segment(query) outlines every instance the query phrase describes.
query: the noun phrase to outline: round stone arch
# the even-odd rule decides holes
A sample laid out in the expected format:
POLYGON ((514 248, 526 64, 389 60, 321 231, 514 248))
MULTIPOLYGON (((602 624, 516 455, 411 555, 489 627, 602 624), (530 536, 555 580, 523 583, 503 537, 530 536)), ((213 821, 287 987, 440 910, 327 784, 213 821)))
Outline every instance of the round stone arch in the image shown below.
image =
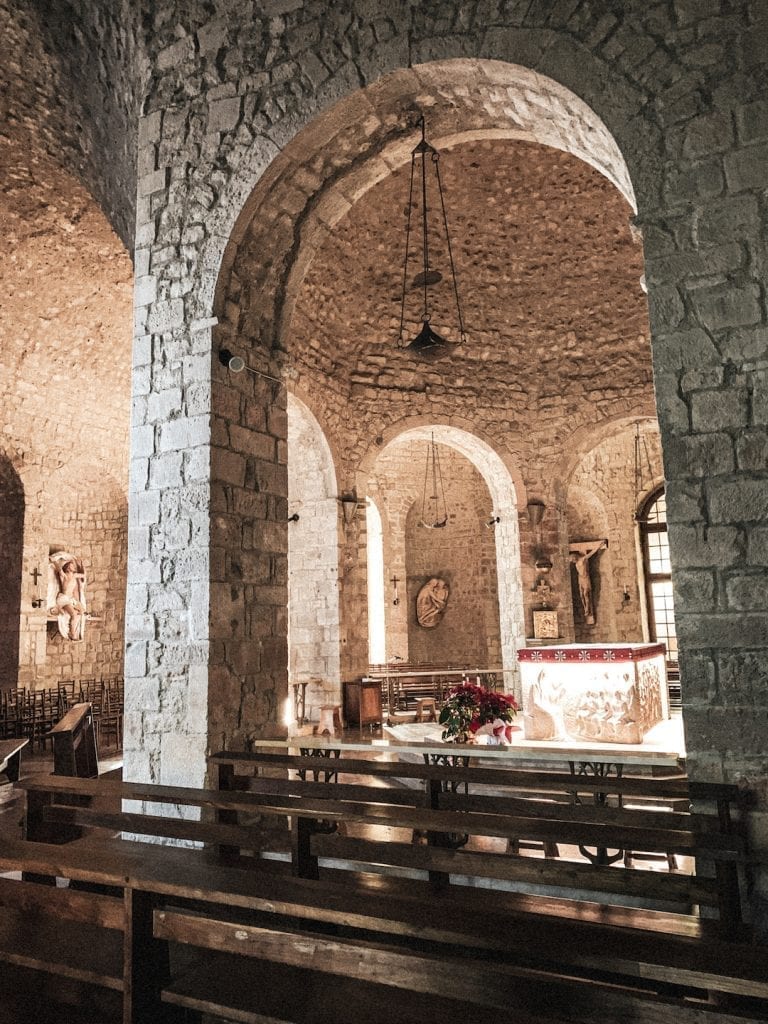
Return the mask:
POLYGON ((489 490, 494 512, 500 519, 494 530, 496 552, 502 663, 506 690, 520 697, 516 650, 525 644, 525 622, 522 585, 518 508, 525 492, 518 473, 513 475, 507 462, 489 442, 469 430, 455 425, 430 422, 420 416, 417 422, 405 421, 387 430, 382 443, 373 445, 363 458, 358 471, 358 494, 362 492, 379 456, 391 445, 411 441, 434 441, 452 448, 465 457, 479 472, 489 490))
POLYGON ((558 502, 566 512, 567 529, 562 542, 585 539, 588 534, 594 538, 606 537, 610 544, 599 560, 600 579, 603 584, 598 620, 594 628, 586 628, 578 640, 613 641, 618 642, 639 641, 646 634, 639 533, 635 519, 636 507, 634 457, 634 424, 640 424, 641 434, 655 434, 641 466, 644 492, 662 480, 657 419, 653 415, 616 416, 600 425, 578 429, 571 436, 557 472, 558 502), (624 600, 624 593, 629 593, 630 599, 624 600))
POLYGON ((326 434, 309 408, 297 395, 289 392, 287 398, 288 430, 288 662, 289 684, 305 684, 305 714, 311 719, 318 719, 320 706, 326 703, 341 703, 340 656, 338 507, 338 489, 335 465, 326 434))
POLYGON ((199 289, 200 317, 217 315, 222 344, 234 337, 252 351, 290 350, 290 324, 295 301, 308 266, 334 226, 367 191, 409 160, 416 138, 419 111, 428 117, 430 140, 440 148, 484 138, 520 139, 564 150, 594 166, 616 186, 634 210, 638 206, 628 164, 613 134, 591 106, 568 87, 527 67, 496 59, 462 57, 396 70, 366 88, 347 96, 313 120, 309 116, 265 169, 262 149, 253 149, 230 182, 231 199, 219 205, 200 266, 220 271, 199 289), (249 262, 249 281, 245 289, 238 269, 243 259, 249 262))

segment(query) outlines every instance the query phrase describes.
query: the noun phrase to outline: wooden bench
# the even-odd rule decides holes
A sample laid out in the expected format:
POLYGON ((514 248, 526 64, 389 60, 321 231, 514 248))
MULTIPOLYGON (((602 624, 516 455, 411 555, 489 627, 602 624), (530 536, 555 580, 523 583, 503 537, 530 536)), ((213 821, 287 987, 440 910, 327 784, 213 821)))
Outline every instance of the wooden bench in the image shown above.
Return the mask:
POLYGON ((17 782, 19 780, 21 752, 28 742, 28 738, 0 740, 0 785, 17 782))
POLYGON ((492 689, 501 685, 502 675, 501 670, 488 669, 484 670, 478 669, 468 670, 447 668, 439 665, 413 664, 402 662, 395 669, 384 666, 372 666, 368 676, 362 681, 379 680, 382 691, 382 701, 390 720, 416 713, 418 700, 427 698, 436 700, 438 710, 452 686, 459 685, 468 671, 470 679, 479 678, 482 684, 492 689))
MULTIPOLYGON (((27 834, 69 841, 53 846, 31 840, 0 846, 0 867, 115 887, 122 896, 122 926, 111 894, 78 892, 69 913, 113 932, 127 949, 121 963, 93 974, 123 994, 127 1023, 172 1020, 171 1007, 243 1021, 339 1022, 430 1021, 490 1019, 513 1022, 629 1019, 640 1024, 703 1024, 765 1019, 768 1002, 764 949, 754 945, 738 914, 737 868, 744 845, 728 814, 737 795, 732 787, 696 787, 683 778, 576 779, 568 773, 390 763, 338 758, 340 783, 301 781, 328 768, 326 758, 256 753, 215 755, 222 790, 189 790, 93 780, 38 778, 23 782, 30 802, 27 834), (717 866, 713 878, 508 855, 502 845, 515 836, 551 837, 556 829, 561 842, 669 848, 717 866), (638 799, 714 800, 720 815, 597 806, 590 797, 608 790, 638 799), (501 852, 445 846, 444 836, 457 831, 502 841, 501 852), (112 837, 118 831, 199 843, 198 848, 176 849, 112 837), (317 821, 345 823, 347 836, 317 831, 317 821), (414 846, 408 837, 415 828, 428 833, 428 845, 414 846), (641 905, 660 893, 670 908, 653 910, 641 905), (149 949, 156 967, 144 977, 138 967, 149 949), (181 961, 192 951, 202 960, 188 970, 181 961), (691 902, 711 909, 711 919, 692 912, 691 902), (204 808, 206 821, 177 816, 204 808), (469 793, 450 792, 455 781, 469 783, 469 793), (141 807, 122 809, 122 800, 141 801, 141 807), (151 804, 166 813, 146 814, 151 804)), ((15 906, 42 909, 49 887, 3 880, 19 888, 15 906)), ((30 966, 61 973, 73 968, 47 946, 30 966)))

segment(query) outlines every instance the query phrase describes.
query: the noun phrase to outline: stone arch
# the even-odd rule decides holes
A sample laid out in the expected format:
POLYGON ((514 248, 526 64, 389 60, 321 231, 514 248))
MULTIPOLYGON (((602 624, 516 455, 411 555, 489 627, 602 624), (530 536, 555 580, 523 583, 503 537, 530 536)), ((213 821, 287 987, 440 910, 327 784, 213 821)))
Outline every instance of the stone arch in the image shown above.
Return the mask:
POLYGON ((318 421, 301 399, 289 392, 287 399, 288 429, 288 633, 289 683, 306 684, 305 706, 308 717, 318 717, 321 704, 340 701, 340 635, 338 573, 339 557, 338 534, 338 490, 334 462, 327 439, 318 421))
POLYGON ((86 641, 80 645, 65 641, 54 629, 48 629, 44 644, 45 662, 36 666, 38 683, 93 677, 118 677, 123 675, 128 510, 124 483, 98 466, 84 464, 74 474, 70 465, 50 474, 46 481, 46 504, 36 560, 45 565, 51 549, 70 550, 83 560, 87 578, 88 608, 93 617, 86 625, 86 641))
MULTIPOLYGON (((660 442, 657 421, 651 417, 618 417, 595 428, 573 432, 573 441, 561 463, 562 499, 568 511, 568 540, 586 539, 585 534, 591 531, 594 538, 605 536, 609 542, 607 551, 601 554, 598 567, 602 593, 596 627, 582 627, 578 639, 621 642, 640 641, 645 637, 644 626, 639 538, 635 518, 639 487, 642 494, 662 479, 660 442), (635 479, 635 424, 639 425, 642 444, 639 479, 635 479)), ((578 633, 578 615, 574 615, 578 633)))
POLYGON ((368 495, 366 505, 367 574, 368 608, 368 639, 369 661, 374 664, 383 663, 387 660, 385 619, 386 587, 384 576, 384 550, 381 513, 376 502, 368 495))
POLYGON ((563 454, 556 467, 554 475, 555 485, 555 493, 561 502, 565 501, 568 485, 576 469, 586 454, 595 448, 603 441, 629 428, 636 422, 643 424, 643 429, 659 429, 656 417, 644 411, 634 415, 630 414, 607 417, 599 423, 586 425, 577 429, 562 444, 563 454))
POLYGON ((525 636, 518 515, 518 494, 512 474, 500 454, 486 441, 475 434, 451 424, 431 423, 421 416, 424 422, 389 428, 383 444, 374 445, 362 461, 358 475, 359 487, 367 479, 379 455, 390 446, 411 441, 428 441, 434 436, 435 441, 457 451, 477 469, 489 491, 494 511, 500 520, 494 529, 498 586, 498 599, 501 640, 501 659, 505 677, 505 687, 519 696, 516 649, 524 644, 525 636))
POLYGON ((11 689, 18 684, 20 632, 22 597, 25 496, 22 482, 11 462, 0 453, 0 549, 3 553, 3 584, 0 590, 0 649, 4 653, 0 659, 0 691, 11 689))
POLYGON ((408 161, 416 138, 416 110, 429 111, 431 140, 442 148, 481 138, 522 139, 561 149, 597 167, 636 209, 636 199, 628 166, 613 136, 598 115, 576 93, 529 68, 498 60, 461 58, 394 71, 366 89, 345 98, 313 121, 310 117, 265 170, 262 149, 244 161, 230 186, 235 190, 232 203, 223 205, 229 220, 210 234, 201 265, 220 268, 213 295, 211 282, 203 284, 199 298, 210 304, 200 309, 201 317, 215 313, 220 319, 219 338, 243 337, 242 324, 228 319, 224 312, 232 311, 230 275, 242 248, 271 253, 263 278, 250 284, 251 292, 259 290, 259 307, 247 320, 250 345, 266 351, 285 346, 295 298, 312 257, 337 222, 366 191, 408 161), (295 211, 294 218, 285 216, 288 209, 295 211))

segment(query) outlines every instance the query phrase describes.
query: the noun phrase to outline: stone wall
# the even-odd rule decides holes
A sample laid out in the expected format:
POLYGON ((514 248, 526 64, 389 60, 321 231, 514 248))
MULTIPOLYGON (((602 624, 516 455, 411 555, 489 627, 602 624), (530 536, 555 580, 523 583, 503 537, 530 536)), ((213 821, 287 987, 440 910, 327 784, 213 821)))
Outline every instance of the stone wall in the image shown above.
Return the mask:
MULTIPOLYGON (((378 460, 371 488, 385 522, 389 542, 385 551, 385 580, 399 574, 401 603, 396 607, 386 602, 388 650, 413 663, 450 664, 477 667, 498 666, 501 662, 495 540, 493 531, 485 527, 492 506, 491 493, 477 470, 461 454, 444 445, 437 445, 448 514, 448 525, 442 529, 427 529, 421 526, 424 473, 429 444, 416 441, 390 445, 378 460), (415 608, 418 591, 432 576, 445 579, 451 590, 445 615, 435 629, 425 629, 416 622, 415 608)), ((392 593, 391 581, 384 592, 392 593)))
MULTIPOLYGON (((231 0, 215 10, 191 3, 182 11, 159 4, 149 56, 152 77, 141 126, 137 268, 146 281, 137 300, 137 333, 155 353, 147 362, 149 387, 159 397, 166 389, 166 344, 180 361, 198 354, 193 327, 214 313, 226 321, 230 337, 269 364, 273 342, 294 352, 284 282, 303 278, 314 252, 301 246, 309 221, 324 223, 323 184, 364 162, 382 179, 392 168, 383 158, 388 124, 396 136, 413 101, 440 106, 440 89, 430 89, 431 61, 494 59, 524 66, 574 92, 601 117, 628 163, 644 237, 657 401, 668 488, 670 531, 678 597, 690 772, 708 778, 745 776, 765 795, 764 743, 768 708, 759 670, 767 638, 762 527, 768 515, 765 496, 765 275, 766 17, 762 4, 677 1, 664 5, 569 2, 512 6, 479 1, 470 3, 333 5, 310 3, 248 7, 231 0), (326 162, 299 132, 328 106, 380 79, 379 108, 358 94, 320 125, 332 157, 326 162), (409 64, 429 65, 407 100, 383 75, 409 64), (274 155, 294 149, 263 176, 261 196, 250 194, 274 155)), ((539 372, 520 381, 489 378, 482 392, 492 410, 482 420, 488 434, 528 436, 526 424, 507 426, 506 411, 526 402, 547 421, 551 404, 561 409, 541 458, 519 459, 527 485, 549 498, 570 434, 594 419, 653 414, 650 392, 612 390, 613 366, 604 387, 595 386, 591 338, 572 340, 574 382, 565 382, 573 407, 560 405, 564 382, 539 372)), ((361 380, 352 400, 363 407, 369 388, 385 400, 366 430, 358 429, 342 475, 352 475, 367 438, 411 412, 415 395, 450 391, 440 374, 409 373, 404 365, 392 376, 361 380)), ((293 335, 311 352, 299 373, 320 366, 330 380, 344 349, 334 334, 324 346, 313 332, 293 335)), ((465 415, 476 420, 479 409, 460 383, 471 376, 454 368, 449 416, 460 401, 465 415)), ((451 107, 457 117, 478 120, 485 99, 468 92, 451 107)), ((635 360, 640 330, 621 332, 617 358, 635 360)), ((342 211, 362 195, 361 181, 347 180, 346 195, 332 194, 342 211)), ((340 422, 349 416, 349 392, 326 395, 340 422)), ((210 384, 210 367, 201 366, 184 380, 185 389, 210 384)), ((358 322, 357 336, 368 337, 376 320, 358 322)), ((510 107, 507 131, 517 130, 516 107, 510 107)), ((140 504, 148 487, 137 482, 133 501, 140 504)))
POLYGON ((99 679, 122 676, 123 668, 127 538, 127 510, 123 501, 118 504, 102 491, 84 487, 59 488, 57 508, 47 511, 49 552, 65 550, 82 559, 87 579, 86 585, 88 610, 93 619, 87 623, 83 642, 73 642, 60 636, 55 622, 48 622, 45 663, 35 667, 39 682, 51 687, 63 680, 99 679))
POLYGON ((635 468, 635 433, 633 424, 618 425, 614 435, 602 441, 582 457, 568 484, 568 541, 607 538, 609 547, 591 560, 590 571, 595 599, 595 625, 587 625, 579 613, 578 592, 574 593, 573 601, 577 640, 588 642, 637 642, 644 639, 641 603, 645 601, 644 584, 638 569, 639 540, 634 519, 637 507, 662 480, 660 445, 657 428, 645 422, 641 433, 640 492, 636 493, 635 468), (629 601, 624 600, 625 587, 629 594, 629 601))
POLYGON ((19 683, 41 687, 64 677, 121 673, 123 664, 127 473, 129 432, 132 278, 130 258, 103 212, 104 208, 132 250, 135 167, 133 145, 137 108, 125 98, 137 85, 128 48, 118 60, 116 40, 133 34, 126 6, 82 4, 79 14, 70 4, 0 3, 0 87, 2 123, 0 215, 7 252, 0 265, 0 399, 3 451, 22 483, 26 499, 15 528, 24 533, 20 576, 19 683), (104 626, 92 627, 85 644, 61 653, 48 639, 44 608, 31 605, 45 594, 45 574, 50 545, 56 537, 81 542, 97 576, 96 592, 105 614, 104 626), (44 573, 38 589, 31 580, 34 568, 44 573), (65 511, 59 495, 71 496, 65 511), (86 182, 101 203, 102 209, 82 182, 86 182))
POLYGON ((77 0, 2 0, 0 7, 0 90, 4 103, 4 141, 29 143, 80 180, 98 203, 129 252, 133 250, 136 197, 136 149, 139 102, 143 79, 137 6, 126 0, 106 4, 77 0))
POLYGON ((289 519, 288 542, 288 671, 290 683, 306 683, 305 700, 307 717, 317 722, 321 704, 341 702, 339 607, 339 547, 337 539, 340 506, 332 457, 317 420, 297 397, 288 394, 288 507, 289 519))

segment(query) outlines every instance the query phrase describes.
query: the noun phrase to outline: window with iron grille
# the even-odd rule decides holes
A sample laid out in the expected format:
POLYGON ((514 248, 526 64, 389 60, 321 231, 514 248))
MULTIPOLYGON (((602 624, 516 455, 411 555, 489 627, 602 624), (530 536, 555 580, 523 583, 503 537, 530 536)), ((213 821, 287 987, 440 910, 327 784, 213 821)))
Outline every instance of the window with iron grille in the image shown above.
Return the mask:
POLYGON ((654 491, 644 503, 638 513, 644 567, 646 598, 649 628, 652 640, 666 644, 668 664, 677 669, 678 653, 671 576, 671 568, 668 539, 665 492, 662 486, 654 491))

